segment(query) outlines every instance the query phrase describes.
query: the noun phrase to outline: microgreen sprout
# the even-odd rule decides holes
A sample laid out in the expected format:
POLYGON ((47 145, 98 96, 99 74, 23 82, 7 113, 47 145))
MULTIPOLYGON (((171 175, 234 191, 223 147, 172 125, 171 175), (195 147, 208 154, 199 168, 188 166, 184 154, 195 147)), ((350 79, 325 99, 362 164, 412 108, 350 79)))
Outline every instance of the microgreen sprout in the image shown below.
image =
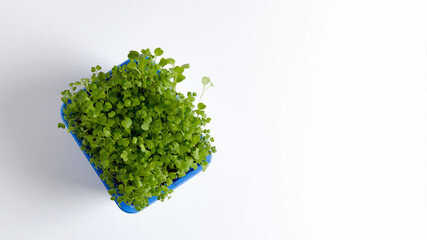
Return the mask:
POLYGON ((206 89, 210 88, 208 87, 212 87, 214 86, 209 77, 204 76, 203 78, 202 76, 203 89, 199 99, 199 101, 201 100, 204 93, 206 89))

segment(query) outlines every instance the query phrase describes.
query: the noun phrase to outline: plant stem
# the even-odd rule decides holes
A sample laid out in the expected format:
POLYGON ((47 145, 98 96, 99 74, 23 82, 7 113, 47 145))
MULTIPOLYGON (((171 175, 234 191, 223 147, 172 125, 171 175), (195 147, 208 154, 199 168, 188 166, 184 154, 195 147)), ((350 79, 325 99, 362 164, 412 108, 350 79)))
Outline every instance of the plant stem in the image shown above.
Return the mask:
POLYGON ((204 85, 203 88, 201 95, 199 99, 200 102, 201 100, 206 88, 206 85, 204 85))

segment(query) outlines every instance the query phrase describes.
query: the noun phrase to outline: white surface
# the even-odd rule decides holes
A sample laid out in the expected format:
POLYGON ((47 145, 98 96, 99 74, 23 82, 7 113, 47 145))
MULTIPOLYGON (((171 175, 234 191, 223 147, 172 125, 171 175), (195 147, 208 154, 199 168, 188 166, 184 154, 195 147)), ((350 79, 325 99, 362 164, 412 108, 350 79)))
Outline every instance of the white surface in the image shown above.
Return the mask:
POLYGON ((0 6, 0 176, 2 195, 0 202, 0 239, 293 239, 410 239, 427 239, 427 80, 426 76, 427 18, 425 1, 148 1, 3 1, 0 6), (59 121, 60 91, 68 87, 68 83, 89 75, 90 67, 98 64, 107 69, 122 62, 130 49, 154 48, 159 46, 179 63, 191 63, 191 68, 179 90, 201 90, 201 76, 210 76, 215 85, 204 97, 208 114, 214 119, 210 125, 218 150, 209 169, 179 188, 167 202, 154 204, 141 213, 130 215, 121 212, 109 198, 103 186, 70 135, 55 127, 59 121))

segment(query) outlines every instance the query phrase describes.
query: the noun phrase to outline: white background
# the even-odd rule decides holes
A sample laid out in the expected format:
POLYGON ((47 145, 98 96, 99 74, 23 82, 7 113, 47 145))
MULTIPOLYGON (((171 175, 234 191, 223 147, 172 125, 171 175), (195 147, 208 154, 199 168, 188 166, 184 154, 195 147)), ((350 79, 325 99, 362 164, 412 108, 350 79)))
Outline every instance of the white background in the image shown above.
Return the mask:
POLYGON ((1 190, 0 207, 0 239, 280 239, 323 239, 327 240, 356 239, 427 239, 427 233, 427 13, 426 1, 296 1, 235 1, 229 0, 199 1, 12 1, 0 0, 0 173, 1 190), (208 89, 204 98, 208 113, 213 119, 210 125, 218 150, 209 169, 177 189, 170 200, 156 203, 138 214, 128 215, 118 209, 70 135, 55 127, 60 120, 60 91, 68 87, 68 83, 90 75, 90 67, 98 64, 107 70, 125 60, 129 50, 162 47, 166 56, 175 58, 179 64, 191 63, 186 79, 179 87, 180 91, 202 91, 201 76, 210 76, 216 87, 208 89))

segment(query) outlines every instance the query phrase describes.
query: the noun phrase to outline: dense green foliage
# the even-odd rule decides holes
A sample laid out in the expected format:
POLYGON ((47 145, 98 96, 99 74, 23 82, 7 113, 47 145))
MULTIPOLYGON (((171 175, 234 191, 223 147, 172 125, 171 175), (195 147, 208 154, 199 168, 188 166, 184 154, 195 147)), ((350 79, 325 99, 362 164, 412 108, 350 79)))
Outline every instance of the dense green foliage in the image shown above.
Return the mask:
MULTIPOLYGON (((185 95, 176 91, 176 84, 184 80, 184 71, 190 65, 175 66, 175 60, 168 58, 157 59, 164 53, 161 49, 156 48, 153 55, 148 48, 140 52, 130 51, 128 57, 131 62, 121 67, 114 66, 110 74, 100 71, 101 67, 97 66, 90 69, 93 73, 91 79, 84 79, 70 84, 71 90, 62 91, 62 101, 67 104, 64 112, 68 125, 68 130, 76 134, 78 138, 82 140, 82 148, 92 156, 90 160, 97 167, 103 170, 101 177, 112 188, 109 192, 113 201, 117 196, 117 201, 133 204, 138 211, 148 205, 148 198, 156 196, 163 201, 172 191, 167 188, 175 179, 183 176, 192 168, 197 168, 199 163, 205 171, 207 165, 206 156, 216 151, 211 144, 214 140, 210 135, 210 130, 203 127, 212 120, 204 113, 206 106, 200 102, 195 106, 196 92, 189 92, 185 95)), ((208 78, 204 77, 202 81, 205 87, 208 83, 213 86, 208 78)), ((63 124, 59 122, 58 127, 65 128, 63 124)))

